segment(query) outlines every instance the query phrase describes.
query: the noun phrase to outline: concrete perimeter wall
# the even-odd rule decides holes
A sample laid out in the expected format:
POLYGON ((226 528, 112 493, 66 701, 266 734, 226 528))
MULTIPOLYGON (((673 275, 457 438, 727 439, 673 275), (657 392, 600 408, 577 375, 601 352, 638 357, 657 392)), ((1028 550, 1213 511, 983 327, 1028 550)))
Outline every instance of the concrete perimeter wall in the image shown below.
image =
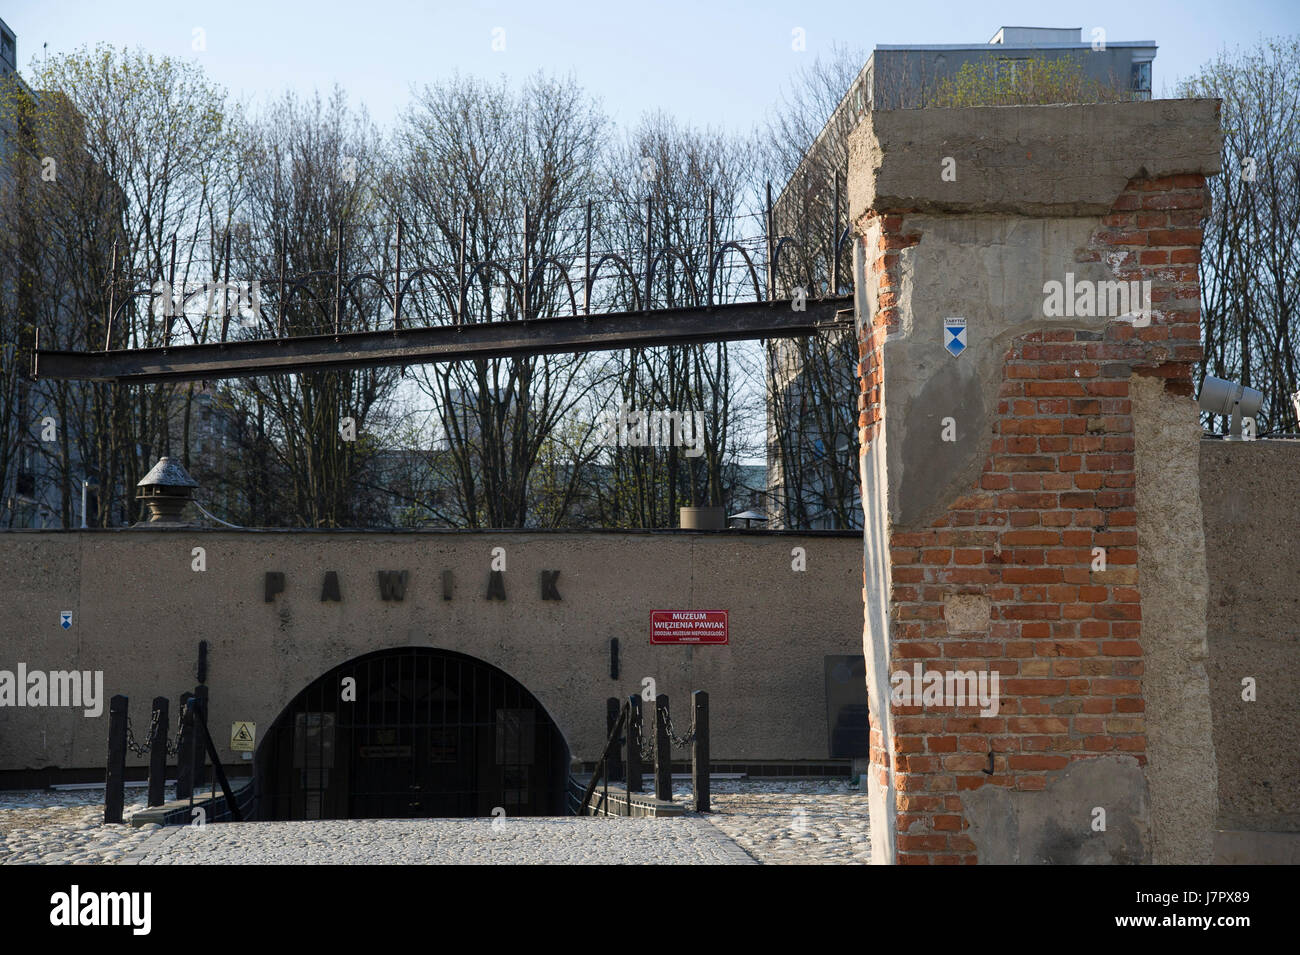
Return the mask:
MULTIPOLYGON (((1300 833, 1300 585, 1300 442, 1266 441, 1242 442, 1203 441, 1200 448, 1201 491, 1209 575, 1208 634, 1213 733, 1219 776, 1217 826, 1219 830, 1300 833), (1255 680, 1255 701, 1243 699, 1246 678, 1255 680)), ((1273 836, 1273 844, 1290 843, 1293 852, 1297 840, 1273 836)), ((1225 857, 1220 845, 1220 861, 1239 861, 1225 857)))
POLYGON ((643 677, 653 676, 685 727, 690 690, 710 691, 714 758, 719 761, 817 760, 828 758, 824 656, 861 652, 860 541, 852 536, 701 533, 519 533, 134 530, 91 532, 17 532, 0 534, 0 564, 6 575, 0 602, 0 670, 103 670, 105 712, 95 719, 69 708, 0 709, 0 770, 104 767, 109 695, 127 693, 136 734, 143 741, 153 696, 169 696, 174 720, 180 692, 194 687, 198 641, 208 640, 211 723, 225 759, 238 759, 226 746, 233 720, 255 720, 261 735, 298 692, 334 666, 367 652, 408 645, 461 651, 497 666, 533 692, 554 718, 577 758, 595 760, 605 739, 605 698, 636 692, 643 677), (730 611, 729 646, 649 646, 649 612, 657 609, 730 611), (506 549, 505 602, 486 599, 493 547, 506 549), (382 601, 376 573, 406 570, 409 576, 404 601, 382 601), (560 601, 541 600, 541 571, 558 570, 560 601), (321 602, 325 572, 338 572, 342 602, 321 602), (285 592, 265 602, 265 574, 284 572, 285 592), (611 680, 609 642, 620 639, 621 674, 611 680), (792 549, 804 548, 807 570, 792 570, 792 549), (443 599, 442 573, 453 571, 453 600, 443 599), (194 547, 205 548, 206 571, 192 570, 194 547), (59 613, 73 612, 72 628, 59 627, 59 613))

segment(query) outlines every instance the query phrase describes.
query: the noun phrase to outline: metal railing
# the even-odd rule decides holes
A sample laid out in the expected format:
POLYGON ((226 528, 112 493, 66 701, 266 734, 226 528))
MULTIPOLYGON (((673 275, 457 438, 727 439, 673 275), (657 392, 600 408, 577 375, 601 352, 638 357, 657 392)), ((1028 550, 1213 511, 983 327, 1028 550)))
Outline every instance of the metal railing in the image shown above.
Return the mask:
POLYGON ((660 694, 654 700, 654 730, 647 741, 642 719, 642 697, 634 694, 620 704, 616 697, 607 700, 607 717, 610 727, 605 746, 586 786, 576 814, 588 815, 597 788, 603 780, 604 786, 600 808, 604 812, 609 804, 608 787, 611 780, 623 774, 630 813, 632 794, 643 792, 642 765, 649 762, 653 767, 655 800, 672 802, 672 748, 676 746, 690 749, 692 786, 691 809, 704 814, 710 811, 709 767, 710 763, 708 693, 696 690, 692 694, 692 722, 684 734, 678 734, 671 720, 668 695, 660 694))
POLYGON ((176 743, 172 743, 167 734, 169 703, 167 697, 156 697, 153 702, 150 728, 145 744, 136 741, 129 717, 129 698, 121 694, 113 696, 110 701, 104 815, 105 823, 123 824, 126 759, 128 751, 140 756, 150 756, 147 805, 152 808, 164 805, 168 755, 177 757, 176 799, 189 799, 192 810, 196 785, 201 789, 205 775, 205 758, 211 758, 215 782, 220 785, 230 819, 241 822, 242 815, 206 723, 207 686, 198 685, 196 694, 182 693, 176 743))

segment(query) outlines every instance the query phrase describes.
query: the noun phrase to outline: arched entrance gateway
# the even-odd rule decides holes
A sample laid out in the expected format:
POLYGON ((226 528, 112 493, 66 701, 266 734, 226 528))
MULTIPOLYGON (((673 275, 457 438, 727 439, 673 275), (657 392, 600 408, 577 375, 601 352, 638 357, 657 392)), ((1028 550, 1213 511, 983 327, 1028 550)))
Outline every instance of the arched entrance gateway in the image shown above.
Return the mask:
POLYGON ((369 653, 334 668, 298 694, 278 717, 256 753, 259 819, 303 819, 488 816, 499 806, 509 815, 563 814, 569 755, 564 737, 539 701, 519 682, 490 664, 457 652, 429 648, 409 647, 369 653))

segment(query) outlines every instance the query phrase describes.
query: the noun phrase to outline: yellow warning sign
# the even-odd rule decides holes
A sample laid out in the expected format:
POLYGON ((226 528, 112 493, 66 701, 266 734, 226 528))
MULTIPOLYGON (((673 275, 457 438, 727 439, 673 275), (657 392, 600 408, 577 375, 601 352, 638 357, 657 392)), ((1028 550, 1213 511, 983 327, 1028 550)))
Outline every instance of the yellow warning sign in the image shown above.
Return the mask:
POLYGON ((237 721, 232 723, 230 747, 232 751, 241 752, 253 752, 255 746, 256 724, 252 722, 237 721))

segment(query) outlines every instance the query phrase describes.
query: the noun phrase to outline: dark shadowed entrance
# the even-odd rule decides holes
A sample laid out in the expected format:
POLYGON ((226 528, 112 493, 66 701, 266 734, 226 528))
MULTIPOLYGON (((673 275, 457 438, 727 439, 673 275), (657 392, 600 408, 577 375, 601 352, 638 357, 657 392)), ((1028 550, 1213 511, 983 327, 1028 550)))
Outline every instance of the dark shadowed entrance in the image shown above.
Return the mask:
POLYGON ((564 738, 541 704, 518 681, 483 661, 452 651, 413 647, 373 652, 340 665, 303 690, 278 717, 257 752, 259 818, 296 819, 489 816, 499 806, 508 816, 562 814, 569 756, 564 738))

